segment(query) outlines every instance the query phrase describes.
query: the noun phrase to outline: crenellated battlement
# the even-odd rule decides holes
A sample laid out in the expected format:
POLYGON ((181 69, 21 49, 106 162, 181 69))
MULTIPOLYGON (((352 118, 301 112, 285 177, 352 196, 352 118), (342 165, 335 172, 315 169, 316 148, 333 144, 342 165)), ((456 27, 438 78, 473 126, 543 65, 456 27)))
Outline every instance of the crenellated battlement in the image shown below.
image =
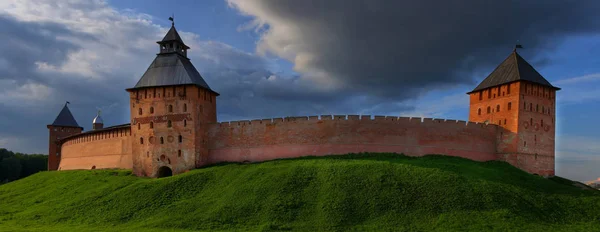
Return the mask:
POLYGON ((280 118, 255 119, 251 120, 230 121, 214 123, 220 127, 234 127, 241 126, 264 125, 288 123, 297 123, 324 122, 329 121, 336 122, 343 121, 367 123, 378 123, 401 124, 441 125, 458 125, 470 128, 477 127, 489 127, 494 128, 498 126, 494 124, 483 123, 460 120, 432 118, 412 117, 369 115, 321 115, 319 116, 295 116, 280 118))

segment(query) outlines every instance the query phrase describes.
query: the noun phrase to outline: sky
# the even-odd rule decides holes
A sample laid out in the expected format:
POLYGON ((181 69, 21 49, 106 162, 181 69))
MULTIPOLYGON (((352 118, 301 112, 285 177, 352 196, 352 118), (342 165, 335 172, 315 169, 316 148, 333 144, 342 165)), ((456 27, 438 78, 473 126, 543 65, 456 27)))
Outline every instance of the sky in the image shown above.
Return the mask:
POLYGON ((176 27, 190 49, 188 55, 212 89, 220 93, 218 100, 218 121, 330 114, 394 115, 468 120, 468 97, 465 93, 471 90, 510 54, 517 41, 525 47, 518 52, 554 85, 563 88, 557 94, 556 175, 580 181, 596 180, 600 175, 600 125, 600 88, 600 1, 583 1, 568 6, 562 1, 490 1, 468 0, 457 3, 439 0, 408 1, 284 0, 159 0, 2 0, 0 7, 0 146, 16 152, 47 153, 48 139, 47 125, 52 123, 66 101, 79 124, 88 130, 98 109, 102 110, 105 126, 129 123, 128 95, 124 89, 133 87, 158 53, 158 42, 170 27, 169 17, 174 15, 176 27))

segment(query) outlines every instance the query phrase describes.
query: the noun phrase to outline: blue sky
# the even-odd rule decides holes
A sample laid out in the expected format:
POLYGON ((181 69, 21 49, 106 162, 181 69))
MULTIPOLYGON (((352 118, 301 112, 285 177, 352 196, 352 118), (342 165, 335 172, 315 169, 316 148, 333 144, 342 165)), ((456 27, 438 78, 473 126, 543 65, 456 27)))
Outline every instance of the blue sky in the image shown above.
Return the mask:
POLYGON ((600 18, 597 14, 600 4, 591 1, 575 6, 564 6, 559 2, 518 4, 508 1, 483 3, 476 1, 451 4, 441 1, 406 2, 402 1, 370 1, 361 3, 338 1, 253 1, 231 0, 180 1, 132 0, 57 1, 43 0, 20 1, 7 0, 0 3, 0 37, 4 42, 0 48, 0 146, 19 152, 47 152, 47 124, 51 123, 65 101, 71 101, 70 107, 80 125, 88 129, 97 109, 101 109, 107 125, 127 123, 129 113, 124 89, 133 86, 153 59, 157 49, 156 41, 160 40, 170 25, 169 17, 174 12, 176 26, 190 48, 191 59, 212 88, 219 92, 219 121, 317 114, 369 114, 468 119, 468 92, 508 55, 518 39, 525 47, 519 52, 550 82, 563 89, 557 93, 557 175, 583 181, 600 178, 600 126, 593 120, 600 117, 600 41, 600 18))

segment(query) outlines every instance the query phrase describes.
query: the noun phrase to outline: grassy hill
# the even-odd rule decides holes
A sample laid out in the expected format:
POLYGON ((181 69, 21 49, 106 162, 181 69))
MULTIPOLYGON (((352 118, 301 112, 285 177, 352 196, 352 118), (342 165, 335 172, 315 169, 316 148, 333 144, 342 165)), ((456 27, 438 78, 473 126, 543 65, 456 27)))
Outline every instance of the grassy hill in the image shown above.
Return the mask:
POLYGON ((440 156, 428 156, 417 158, 391 154, 360 154, 343 156, 315 157, 273 161, 254 164, 226 164, 196 170, 172 177, 157 179, 151 179, 132 176, 130 171, 116 170, 101 170, 42 172, 20 180, 0 186, 0 231, 185 231, 204 230, 217 231, 229 230, 249 231, 306 230, 318 231, 381 230, 496 231, 516 230, 523 231, 600 231, 600 191, 582 189, 573 186, 571 181, 557 177, 548 179, 528 174, 502 162, 476 162, 459 158, 440 156))

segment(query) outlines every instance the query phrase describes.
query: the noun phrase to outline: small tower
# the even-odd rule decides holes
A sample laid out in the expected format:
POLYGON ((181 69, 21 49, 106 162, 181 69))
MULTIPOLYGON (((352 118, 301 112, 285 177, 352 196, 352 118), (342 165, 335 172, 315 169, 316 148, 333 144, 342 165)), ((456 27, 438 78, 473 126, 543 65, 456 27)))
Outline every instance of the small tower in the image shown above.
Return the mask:
POLYGON ((96 116, 93 120, 92 128, 93 130, 102 129, 103 127, 103 120, 100 115, 101 111, 99 109, 96 116))
POLYGON ((497 150, 498 158, 531 173, 547 176, 553 176, 555 168, 554 162, 555 152, 555 94, 560 88, 553 86, 526 61, 518 54, 516 48, 521 48, 518 44, 511 54, 486 78, 473 90, 469 92, 470 102, 469 121, 480 122, 485 122, 498 125, 500 129, 497 142, 497 150))
POLYGON ((132 152, 133 172, 139 176, 161 177, 180 173, 203 165, 209 150, 205 146, 207 124, 216 122, 216 98, 219 94, 211 89, 187 57, 188 46, 181 39, 173 23, 171 27, 163 39, 157 42, 159 46, 159 52, 153 62, 134 87, 127 89, 130 95, 132 146, 132 152))
POLYGON ((78 134, 82 132, 83 128, 79 126, 70 111, 68 107, 69 102, 66 102, 63 108, 58 115, 52 124, 46 126, 49 130, 49 143, 48 166, 48 170, 58 170, 61 158, 61 152, 60 139, 71 135, 78 134))

